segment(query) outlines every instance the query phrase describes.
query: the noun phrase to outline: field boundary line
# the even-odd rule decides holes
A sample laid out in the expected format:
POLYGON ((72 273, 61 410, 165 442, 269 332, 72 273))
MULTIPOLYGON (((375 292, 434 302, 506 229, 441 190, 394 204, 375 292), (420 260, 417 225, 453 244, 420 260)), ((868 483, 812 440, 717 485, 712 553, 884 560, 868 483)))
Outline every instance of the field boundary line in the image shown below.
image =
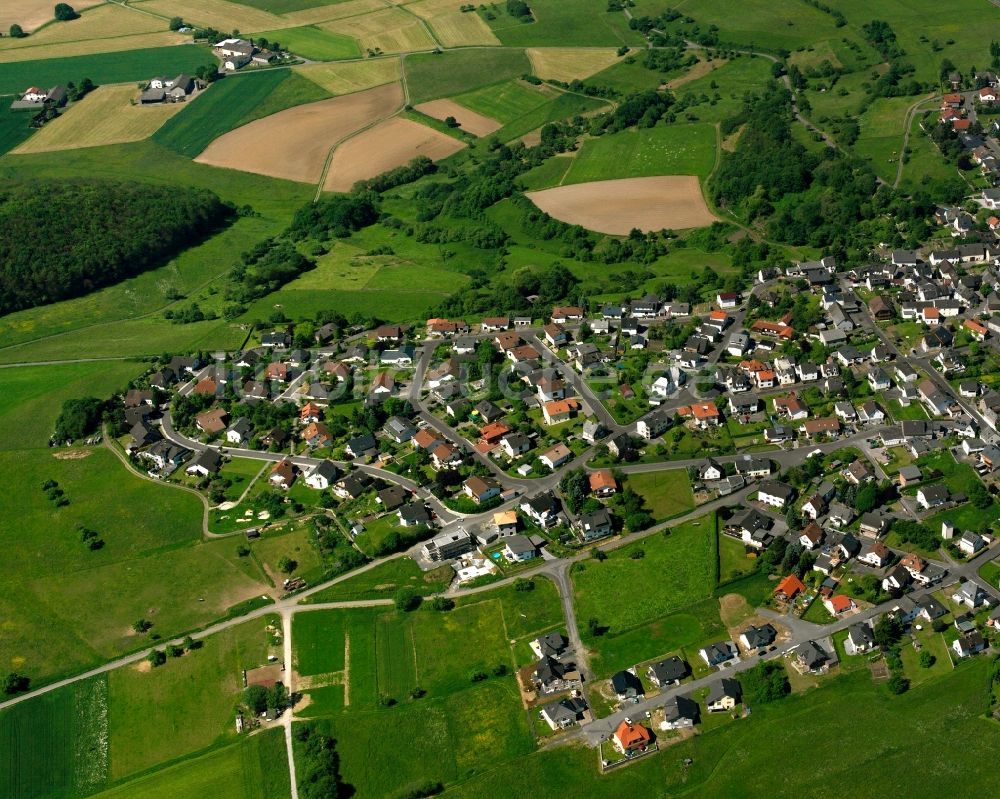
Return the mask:
POLYGON ((381 0, 387 8, 396 8, 413 18, 419 21, 419 22, 439 49, 445 47, 434 31, 426 20, 408 9, 403 5, 396 5, 391 3, 386 0, 381 0))
POLYGON ((336 150, 344 143, 386 121, 400 115, 405 108, 405 103, 392 112, 376 119, 357 130, 343 136, 332 145, 325 160, 317 186, 316 192, 314 198, 314 202, 318 202, 322 196, 326 179, 336 150))
POLYGON ((350 680, 349 676, 350 666, 350 632, 345 628, 344 659, 343 679, 344 691, 344 705, 346 709, 350 704, 350 680))

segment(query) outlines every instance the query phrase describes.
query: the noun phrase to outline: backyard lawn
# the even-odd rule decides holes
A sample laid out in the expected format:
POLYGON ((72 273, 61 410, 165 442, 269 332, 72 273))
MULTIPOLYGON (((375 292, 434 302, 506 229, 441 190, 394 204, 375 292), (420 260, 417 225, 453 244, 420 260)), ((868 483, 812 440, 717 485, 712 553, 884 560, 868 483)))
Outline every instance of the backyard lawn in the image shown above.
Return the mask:
POLYGON ((664 471, 630 475, 627 480, 627 486, 644 498, 645 504, 657 522, 665 520, 693 509, 694 501, 690 483, 686 470, 677 469, 664 471))

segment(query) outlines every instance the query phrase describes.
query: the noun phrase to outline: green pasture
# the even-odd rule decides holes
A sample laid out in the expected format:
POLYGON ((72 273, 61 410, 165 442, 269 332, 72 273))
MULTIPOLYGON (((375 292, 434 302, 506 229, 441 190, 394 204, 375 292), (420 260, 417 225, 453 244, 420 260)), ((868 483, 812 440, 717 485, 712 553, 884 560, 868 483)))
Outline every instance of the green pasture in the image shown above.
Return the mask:
POLYGON ((560 0, 535 0, 530 6, 535 22, 525 23, 507 13, 499 2, 493 7, 495 19, 486 21, 504 46, 605 46, 638 45, 643 43, 642 36, 628 28, 628 21, 621 12, 607 12, 607 3, 602 0, 579 0, 573 3, 560 2, 560 0))
POLYGON ((695 175, 703 179, 712 171, 716 156, 716 132, 712 126, 706 124, 658 126, 650 129, 629 130, 585 141, 563 180, 564 185, 609 179, 669 175, 695 175))
POLYGON ((477 48, 437 53, 411 55, 406 58, 404 66, 406 80, 409 88, 411 104, 464 93, 490 85, 503 83, 531 72, 530 62, 523 51, 515 49, 477 48))
POLYGON ((282 50, 287 50, 299 57, 313 61, 331 61, 361 57, 361 51, 356 41, 347 36, 310 25, 301 27, 261 32, 254 34, 254 38, 265 38, 272 42, 279 42, 282 50))
POLYGON ((147 80, 156 74, 194 74, 199 67, 218 65, 207 45, 187 45, 140 49, 117 52, 13 62, 0 64, 0 94, 23 92, 26 87, 33 85, 49 86, 71 82, 78 83, 85 78, 90 78, 96 85, 147 80))
POLYGON ((383 561, 373 568, 353 575, 307 598, 304 603, 313 603, 390 598, 400 588, 407 587, 422 595, 443 592, 454 577, 454 572, 449 565, 424 572, 409 557, 399 557, 383 561))
POLYGON ((29 125, 32 114, 10 110, 9 106, 12 101, 18 99, 16 95, 0 97, 0 156, 14 148, 30 136, 33 131, 29 125))
POLYGON ((481 88, 453 97, 456 102, 476 112, 496 120, 506 125, 553 100, 545 90, 534 87, 520 80, 512 80, 504 83, 481 88))
POLYGON ((627 486, 644 498, 646 507, 658 522, 693 509, 694 501, 690 481, 685 470, 679 469, 630 475, 627 480, 627 486))

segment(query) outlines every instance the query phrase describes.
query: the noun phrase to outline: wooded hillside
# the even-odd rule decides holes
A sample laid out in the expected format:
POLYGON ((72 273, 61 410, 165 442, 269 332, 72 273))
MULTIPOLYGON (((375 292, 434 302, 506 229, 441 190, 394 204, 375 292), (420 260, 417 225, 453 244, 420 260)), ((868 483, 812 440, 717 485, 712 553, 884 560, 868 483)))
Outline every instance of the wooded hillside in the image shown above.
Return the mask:
POLYGON ((0 314, 79 296, 160 265, 228 223, 235 213, 210 191, 96 180, 72 181, 39 181, 0 188, 0 314))

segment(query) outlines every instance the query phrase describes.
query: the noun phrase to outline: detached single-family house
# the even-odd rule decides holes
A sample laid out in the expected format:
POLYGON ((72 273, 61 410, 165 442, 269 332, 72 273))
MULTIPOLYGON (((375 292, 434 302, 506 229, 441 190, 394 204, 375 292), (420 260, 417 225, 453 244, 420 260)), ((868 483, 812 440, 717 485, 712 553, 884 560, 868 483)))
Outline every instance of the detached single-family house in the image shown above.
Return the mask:
POLYGON ((699 655, 709 667, 720 666, 739 658, 739 652, 735 644, 731 641, 723 641, 711 644, 699 650, 699 655))
POLYGON ((678 656, 671 657, 651 664, 647 669, 647 677, 654 686, 661 688, 677 685, 689 674, 688 664, 678 656))
POLYGON ((710 685, 709 692, 706 698, 706 708, 709 713, 731 711, 741 702, 742 695, 740 683, 735 679, 723 678, 710 685))
POLYGON ((765 480, 758 484, 757 500, 767 505, 778 508, 783 508, 794 498, 795 492, 791 486, 775 481, 769 480, 765 480))

